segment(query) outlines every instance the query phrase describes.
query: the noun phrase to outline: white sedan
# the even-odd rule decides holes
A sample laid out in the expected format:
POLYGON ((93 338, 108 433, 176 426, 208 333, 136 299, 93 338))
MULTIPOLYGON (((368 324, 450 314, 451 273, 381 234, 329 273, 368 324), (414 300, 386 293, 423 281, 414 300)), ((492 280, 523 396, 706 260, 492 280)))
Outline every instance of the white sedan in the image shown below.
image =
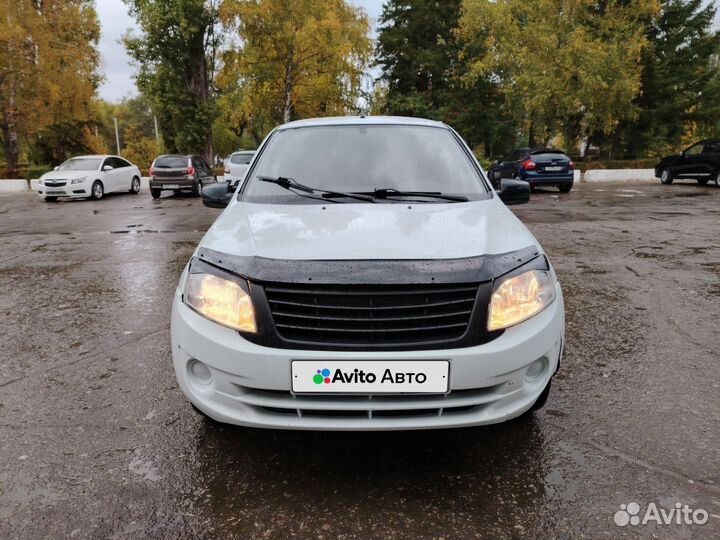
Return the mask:
POLYGON ((138 167, 121 157, 110 155, 90 155, 71 158, 52 171, 41 176, 38 187, 38 193, 45 201, 54 202, 60 197, 101 199, 106 193, 115 192, 129 192, 135 194, 139 193, 141 182, 141 173, 138 167))

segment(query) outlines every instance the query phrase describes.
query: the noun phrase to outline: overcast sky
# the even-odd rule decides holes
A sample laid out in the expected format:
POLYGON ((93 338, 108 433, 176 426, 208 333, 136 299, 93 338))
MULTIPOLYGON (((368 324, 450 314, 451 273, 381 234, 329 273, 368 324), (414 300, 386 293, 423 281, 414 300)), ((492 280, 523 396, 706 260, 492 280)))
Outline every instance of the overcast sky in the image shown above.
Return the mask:
MULTIPOLYGON (((137 91, 132 77, 133 69, 124 47, 120 41, 127 31, 136 27, 135 21, 128 13, 127 6, 120 0, 97 0, 96 5, 101 25, 100 51, 102 56, 102 69, 105 80, 99 91, 101 97, 110 101, 118 101, 127 96, 137 95, 137 91)), ((365 8, 372 20, 372 24, 374 29, 380 16, 383 0, 349 0, 354 4, 365 8)))

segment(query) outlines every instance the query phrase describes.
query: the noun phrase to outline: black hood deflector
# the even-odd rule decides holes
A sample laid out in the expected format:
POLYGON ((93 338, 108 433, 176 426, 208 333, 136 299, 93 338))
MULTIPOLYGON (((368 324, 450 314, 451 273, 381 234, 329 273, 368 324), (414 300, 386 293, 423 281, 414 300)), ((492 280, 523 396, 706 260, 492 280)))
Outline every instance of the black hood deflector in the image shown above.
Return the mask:
POLYGON ((274 259, 254 256, 238 256, 225 254, 211 249, 201 248, 198 253, 199 259, 215 266, 246 278, 251 281, 266 283, 311 283, 332 285, 337 284, 442 284, 488 282, 506 274, 539 257, 540 253, 534 245, 512 252, 457 259, 389 260, 299 260, 274 259))

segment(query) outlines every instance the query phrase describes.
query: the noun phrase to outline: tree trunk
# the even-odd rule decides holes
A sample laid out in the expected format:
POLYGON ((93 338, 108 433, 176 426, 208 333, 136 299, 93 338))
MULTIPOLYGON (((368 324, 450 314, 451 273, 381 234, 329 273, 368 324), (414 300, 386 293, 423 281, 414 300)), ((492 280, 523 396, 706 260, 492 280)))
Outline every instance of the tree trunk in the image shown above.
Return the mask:
POLYGON ((293 104, 292 100, 293 96, 293 64, 290 62, 286 68, 286 72, 284 90, 283 123, 288 123, 291 119, 293 104))
POLYGON ((531 122, 529 126, 528 135, 528 144, 529 148, 534 149, 536 146, 535 132, 534 128, 534 124, 531 122))
POLYGON ((16 87, 14 77, 8 85, 9 89, 7 97, 7 108, 3 111, 2 126, 4 152, 8 171, 10 178, 15 178, 18 176, 19 148, 17 128, 16 109, 16 87))

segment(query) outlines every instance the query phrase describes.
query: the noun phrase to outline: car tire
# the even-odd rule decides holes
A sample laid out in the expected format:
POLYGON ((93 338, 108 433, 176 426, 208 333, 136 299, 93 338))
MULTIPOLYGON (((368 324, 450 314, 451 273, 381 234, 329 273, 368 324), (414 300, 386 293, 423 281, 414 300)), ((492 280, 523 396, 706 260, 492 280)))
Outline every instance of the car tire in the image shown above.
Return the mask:
POLYGON ((660 177, 661 183, 667 185, 672 184, 672 183, 674 179, 672 171, 670 168, 665 168, 661 171, 661 175, 660 177))
POLYGON ((58 198, 57 196, 47 196, 49 197, 44 197, 44 200, 47 202, 57 202, 58 198))
POLYGON ((573 186, 573 184, 567 184, 569 185, 564 185, 558 186, 558 188, 560 192, 565 194, 568 193, 572 190, 573 186))
POLYGON ((141 182, 139 178, 136 176, 132 178, 131 185, 129 192, 132 194, 139 194, 141 186, 141 182))
POLYGON ((714 180, 716 187, 720 188, 720 171, 719 171, 715 174, 715 178, 714 180))
POLYGON ((103 198, 104 194, 104 187, 101 181, 97 180, 93 184, 91 190, 90 198, 94 200, 99 200, 103 198))
POLYGON ((199 179, 194 185, 193 183, 192 194, 193 196, 198 197, 202 196, 202 193, 203 187, 202 183, 199 179))
POLYGON ((161 189, 150 189, 151 195, 153 199, 158 199, 161 195, 161 189))

